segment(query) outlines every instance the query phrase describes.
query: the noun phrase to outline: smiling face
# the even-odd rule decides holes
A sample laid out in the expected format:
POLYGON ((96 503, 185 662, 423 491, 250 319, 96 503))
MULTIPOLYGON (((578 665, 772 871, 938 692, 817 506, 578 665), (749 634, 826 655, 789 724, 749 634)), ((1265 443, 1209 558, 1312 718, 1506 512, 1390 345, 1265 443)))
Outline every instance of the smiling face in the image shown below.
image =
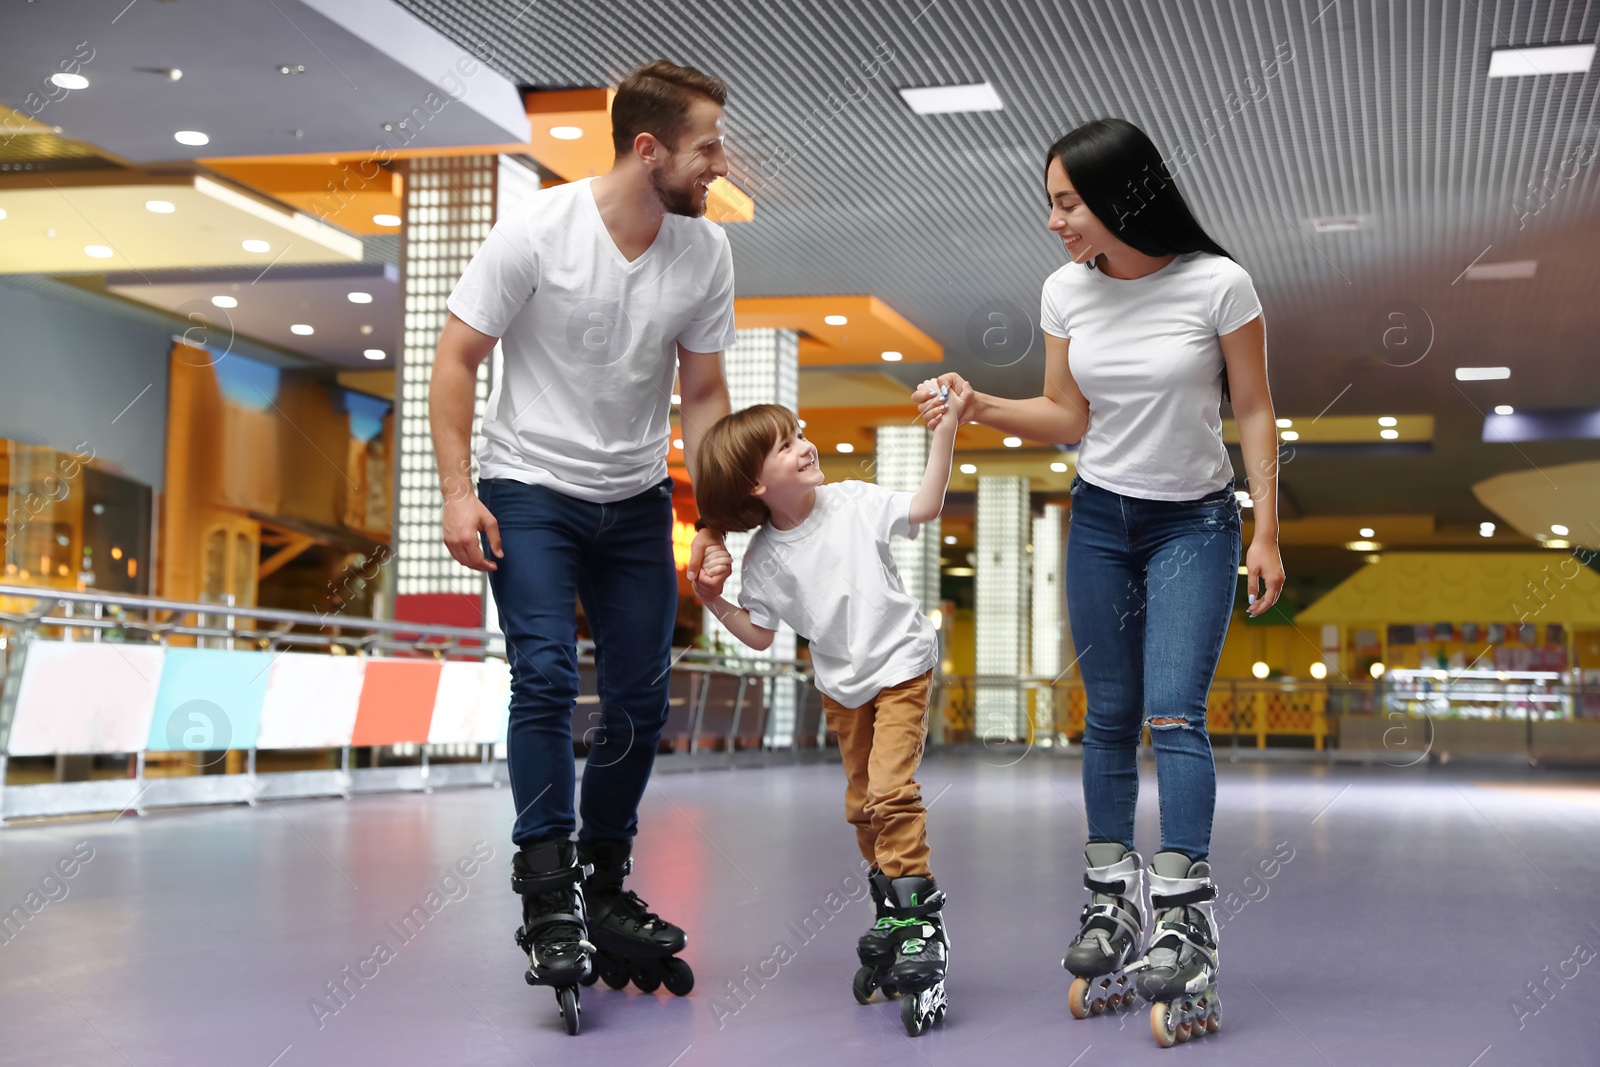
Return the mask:
POLYGON ((696 218, 704 214, 710 184, 728 173, 728 163, 724 147, 724 109, 712 100, 700 98, 690 107, 684 129, 675 148, 660 144, 659 162, 650 170, 650 180, 653 190, 667 212, 696 218))
POLYGON ((1073 186, 1060 160, 1058 156, 1051 159, 1047 169, 1046 184, 1051 208, 1047 227, 1059 236, 1073 262, 1083 264, 1109 251, 1126 247, 1088 207, 1073 186))
POLYGON ((761 468, 758 484, 752 494, 761 497, 771 505, 774 501, 791 502, 802 498, 824 482, 825 477, 820 466, 818 450, 814 444, 805 438, 803 429, 795 429, 792 434, 780 438, 767 453, 761 468))

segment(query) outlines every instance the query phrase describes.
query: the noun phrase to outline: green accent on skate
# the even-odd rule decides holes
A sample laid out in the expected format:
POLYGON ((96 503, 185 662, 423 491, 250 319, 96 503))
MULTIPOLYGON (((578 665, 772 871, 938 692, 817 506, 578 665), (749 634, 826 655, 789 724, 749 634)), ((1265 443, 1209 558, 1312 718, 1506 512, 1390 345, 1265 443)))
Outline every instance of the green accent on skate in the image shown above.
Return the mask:
POLYGON ((919 905, 918 894, 913 893, 911 897, 911 901, 910 903, 913 908, 919 905))
POLYGON ((920 938, 910 938, 901 945, 900 952, 904 955, 915 955, 921 953, 925 947, 925 942, 920 938))
POLYGON ((890 917, 884 917, 877 920, 873 929, 887 930, 906 927, 919 926, 924 922, 919 918, 897 919, 890 917))

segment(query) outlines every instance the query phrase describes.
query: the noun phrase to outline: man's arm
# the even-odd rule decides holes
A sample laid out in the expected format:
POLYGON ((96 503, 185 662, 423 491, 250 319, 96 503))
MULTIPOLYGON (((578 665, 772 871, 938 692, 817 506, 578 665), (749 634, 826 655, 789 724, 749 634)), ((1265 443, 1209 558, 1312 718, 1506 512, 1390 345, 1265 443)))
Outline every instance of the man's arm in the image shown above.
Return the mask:
POLYGON ((495 571, 496 565, 484 556, 479 537, 480 531, 487 534, 494 556, 502 556, 498 526, 491 512, 477 499, 471 479, 470 442, 478 367, 492 351, 498 339, 480 332, 450 313, 438 343, 429 388, 429 415, 444 501, 442 520, 444 540, 452 556, 465 566, 478 571, 495 571))
POLYGON ((699 444, 708 430, 719 420, 730 412, 730 401, 723 373, 722 352, 704 353, 691 352, 679 346, 678 373, 680 393, 680 425, 686 464, 693 482, 697 466, 699 444))

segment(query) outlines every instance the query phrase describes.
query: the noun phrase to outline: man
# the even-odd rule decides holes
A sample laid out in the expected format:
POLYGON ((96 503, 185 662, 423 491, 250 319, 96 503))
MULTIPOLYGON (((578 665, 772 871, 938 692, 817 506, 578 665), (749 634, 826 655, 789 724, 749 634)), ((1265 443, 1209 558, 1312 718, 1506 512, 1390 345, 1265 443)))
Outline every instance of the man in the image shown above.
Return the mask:
MULTIPOLYGON (((524 923, 516 936, 529 957, 529 983, 566 987, 591 978, 590 944, 609 983, 688 992, 693 972, 673 955, 684 947, 684 934, 623 888, 642 797, 667 715, 671 641, 677 607, 668 452, 674 364, 680 384, 683 449, 692 478, 702 434, 730 409, 720 352, 734 340, 733 271, 727 235, 703 217, 709 184, 728 172, 723 143, 725 86, 700 71, 658 60, 623 80, 612 103, 614 165, 604 176, 542 190, 496 224, 448 299, 449 317, 439 342, 430 388, 430 415, 445 502, 442 533, 454 559, 488 574, 507 640, 512 676, 508 752, 515 805, 513 888, 523 896, 524 923), (572 712, 578 693, 575 597, 581 597, 594 638, 601 716, 582 777, 579 840, 574 844, 572 712), (477 496, 470 481, 468 453, 477 367, 499 340, 504 364, 485 412, 477 496)), ((705 568, 704 580, 723 581, 730 567, 723 552, 705 568)), ((697 535, 689 567, 694 578, 712 536, 697 535)))

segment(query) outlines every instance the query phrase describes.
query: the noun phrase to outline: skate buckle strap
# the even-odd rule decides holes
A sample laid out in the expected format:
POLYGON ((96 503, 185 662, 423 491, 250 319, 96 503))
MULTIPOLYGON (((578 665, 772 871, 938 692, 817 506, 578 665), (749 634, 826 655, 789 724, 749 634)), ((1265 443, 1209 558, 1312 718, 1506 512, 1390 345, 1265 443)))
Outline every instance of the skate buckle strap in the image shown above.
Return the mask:
POLYGON ((1215 900, 1218 894, 1215 885, 1208 882, 1203 886, 1183 892, 1171 894, 1151 893, 1151 902, 1153 909, 1162 911, 1179 907, 1185 907, 1215 900))
POLYGON ((566 868, 560 868, 553 871, 519 874, 514 869, 511 880, 512 890, 519 894, 535 893, 553 889, 575 888, 594 871, 592 865, 584 864, 566 868))
POLYGON ((1095 893, 1125 897, 1129 895, 1128 880, 1122 879, 1115 881, 1102 881, 1085 874, 1084 883, 1085 888, 1095 893))

